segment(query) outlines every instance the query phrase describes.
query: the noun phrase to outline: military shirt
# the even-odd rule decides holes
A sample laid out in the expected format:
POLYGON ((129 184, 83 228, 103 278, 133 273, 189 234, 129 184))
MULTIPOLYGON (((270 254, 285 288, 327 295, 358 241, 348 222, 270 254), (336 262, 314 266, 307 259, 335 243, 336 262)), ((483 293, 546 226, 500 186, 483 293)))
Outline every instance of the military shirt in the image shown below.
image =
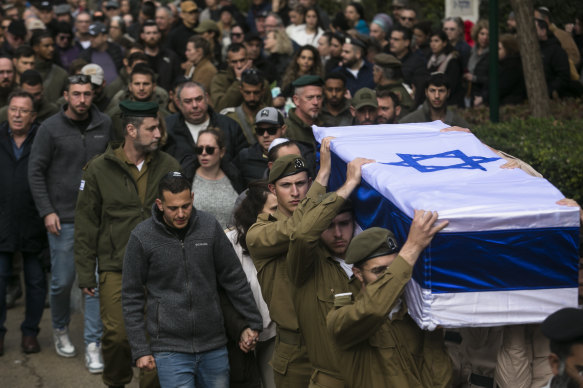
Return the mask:
POLYGON ((398 256, 381 277, 361 290, 353 304, 342 306, 328 313, 327 322, 328 330, 332 334, 338 353, 340 371, 349 387, 383 388, 388 387, 449 387, 452 376, 452 368, 450 359, 444 349, 443 335, 439 329, 433 332, 422 331, 407 313, 406 303, 402 302, 401 307, 395 309, 405 287, 411 277, 413 268, 402 257, 398 256))
POLYGON ((286 258, 291 235, 304 214, 304 209, 309 203, 309 198, 314 198, 325 193, 325 188, 315 181, 308 192, 306 197, 290 217, 287 217, 278 210, 272 215, 264 213, 259 215, 256 223, 252 225, 247 234, 246 240, 249 251, 257 270, 257 275, 264 299, 269 309, 272 320, 281 328, 297 332, 299 328, 295 310, 293 306, 291 292, 292 288, 286 264, 286 258))
POLYGON ((334 308, 334 294, 350 292, 357 293, 361 284, 357 281, 349 282, 349 277, 341 267, 339 262, 335 260, 320 239, 320 235, 329 226, 346 200, 335 193, 331 193, 322 199, 310 199, 303 216, 291 237, 287 258, 288 271, 291 281, 294 286, 293 299, 301 332, 306 340, 306 344, 310 361, 314 367, 334 375, 341 379, 332 339, 326 328, 326 315, 334 308))

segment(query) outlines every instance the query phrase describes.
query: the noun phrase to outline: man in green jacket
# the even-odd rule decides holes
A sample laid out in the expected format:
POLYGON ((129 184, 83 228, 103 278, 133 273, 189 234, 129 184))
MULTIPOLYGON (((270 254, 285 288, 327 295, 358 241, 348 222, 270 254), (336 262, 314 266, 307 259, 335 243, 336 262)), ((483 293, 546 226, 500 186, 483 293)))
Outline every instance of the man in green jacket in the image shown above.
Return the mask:
MULTIPOLYGON (((121 299, 122 267, 125 249, 131 232, 136 225, 151 216, 151 207, 156 198, 159 179, 169 172, 181 169, 178 162, 169 155, 157 149, 163 136, 158 117, 158 104, 151 102, 124 101, 119 104, 123 114, 124 143, 120 147, 110 148, 103 154, 91 161, 86 168, 81 182, 75 217, 75 260, 80 286, 85 294, 94 295, 97 287, 95 273, 97 266, 99 275, 99 292, 103 325, 102 348, 104 361, 103 382, 110 387, 124 386, 132 381, 132 358, 123 322, 121 299)), ((139 386, 159 387, 157 376, 151 372, 144 372, 139 386)))
POLYGON ((361 291, 353 302, 350 294, 336 295, 334 304, 339 308, 328 313, 327 324, 338 350, 339 369, 349 387, 383 388, 388 387, 449 387, 452 376, 451 362, 444 348, 442 331, 423 332, 407 313, 407 306, 401 295, 412 275, 413 267, 421 253, 429 244, 435 234, 447 226, 447 222, 436 223, 439 214, 416 209, 407 240, 400 250, 393 233, 386 229, 375 227, 366 230, 353 239, 347 251, 345 262, 353 265, 354 276, 362 283, 361 291))

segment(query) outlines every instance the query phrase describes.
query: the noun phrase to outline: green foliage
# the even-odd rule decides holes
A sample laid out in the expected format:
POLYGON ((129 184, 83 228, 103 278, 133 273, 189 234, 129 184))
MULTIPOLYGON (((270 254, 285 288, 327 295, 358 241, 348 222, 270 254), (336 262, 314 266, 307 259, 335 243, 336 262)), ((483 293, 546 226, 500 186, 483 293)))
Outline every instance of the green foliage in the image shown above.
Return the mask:
POLYGON ((499 149, 521 159, 532 166, 554 185, 568 198, 573 198, 579 203, 583 203, 583 119, 560 121, 551 118, 547 119, 536 119, 532 118, 524 119, 515 118, 509 121, 496 124, 488 123, 479 124, 471 128, 475 135, 485 143, 494 148, 499 149))

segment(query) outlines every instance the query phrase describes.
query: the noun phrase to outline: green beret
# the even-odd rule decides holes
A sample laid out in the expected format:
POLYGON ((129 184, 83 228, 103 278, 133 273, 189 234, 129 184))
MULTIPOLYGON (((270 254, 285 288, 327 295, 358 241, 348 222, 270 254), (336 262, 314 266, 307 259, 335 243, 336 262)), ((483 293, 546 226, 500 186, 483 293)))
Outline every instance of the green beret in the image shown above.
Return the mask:
POLYGON ((377 257, 392 254, 398 252, 398 247, 395 236, 390 230, 377 227, 373 227, 364 231, 352 239, 352 240, 346 252, 345 261, 348 264, 354 264, 377 257))
POLYGON ((157 117, 158 108, 158 104, 154 102, 145 102, 125 100, 119 103, 120 108, 123 116, 149 117, 157 117))
POLYGON ((548 316, 543 322, 541 326, 541 332, 553 342, 570 343, 583 340, 583 310, 576 308, 563 308, 548 316))
POLYGON ((198 27, 194 29, 195 32, 201 34, 205 32, 212 31, 219 33, 219 29, 217 23, 212 20, 208 19, 201 22, 200 22, 198 27))
POLYGON ((355 94, 352 99, 351 104, 356 110, 366 106, 370 106, 378 109, 378 103, 375 91, 369 88, 360 88, 355 94))
POLYGON ((297 87, 307 86, 309 85, 318 86, 322 86, 324 85, 324 81, 320 76, 316 75, 304 75, 292 82, 292 86, 297 87))
POLYGON ((299 155, 290 154, 281 157, 275 160, 270 171, 269 176, 268 183, 274 183, 278 180, 284 177, 294 175, 304 171, 308 171, 304 158, 299 155))
POLYGON ((375 55, 373 59, 375 64, 381 67, 394 68, 401 68, 402 64, 401 61, 394 56, 390 54, 384 53, 380 53, 375 55))

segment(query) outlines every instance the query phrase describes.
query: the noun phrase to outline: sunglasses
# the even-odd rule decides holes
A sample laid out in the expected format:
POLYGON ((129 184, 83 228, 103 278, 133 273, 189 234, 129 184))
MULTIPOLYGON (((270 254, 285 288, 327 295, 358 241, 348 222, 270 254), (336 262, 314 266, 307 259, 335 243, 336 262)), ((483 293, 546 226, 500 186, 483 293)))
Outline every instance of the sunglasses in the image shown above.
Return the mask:
POLYGON ((91 82, 91 79, 89 75, 78 74, 78 75, 69 76, 68 79, 69 83, 72 84, 87 84, 91 82))
POLYGON ((275 126, 273 127, 263 127, 265 128, 258 127, 257 126, 255 130, 257 135, 262 136, 263 136, 266 131, 270 136, 271 136, 275 135, 279 129, 280 128, 275 126))
POLYGON ((217 147, 209 146, 198 146, 196 147, 195 148, 195 152, 198 156, 199 155, 203 154, 203 150, 204 152, 205 150, 208 155, 212 155, 217 147))
POLYGON ((406 21, 404 20, 410 21, 414 21, 414 18, 412 17, 400 17, 400 19, 406 21))
POLYGON ((230 33, 231 37, 239 38, 240 37, 244 35, 241 33, 231 33, 231 35, 230 33))

